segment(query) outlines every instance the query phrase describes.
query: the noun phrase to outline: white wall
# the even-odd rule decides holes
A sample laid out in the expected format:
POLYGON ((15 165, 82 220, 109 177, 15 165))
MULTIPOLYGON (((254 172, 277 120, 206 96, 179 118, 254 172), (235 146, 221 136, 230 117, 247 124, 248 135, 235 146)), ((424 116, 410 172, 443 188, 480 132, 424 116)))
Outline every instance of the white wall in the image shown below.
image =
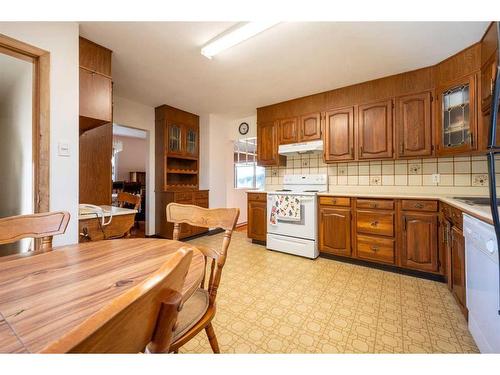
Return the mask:
POLYGON ((130 176, 129 172, 145 172, 148 161, 148 144, 146 139, 114 135, 113 136, 113 141, 118 141, 122 142, 122 151, 117 153, 115 157, 115 164, 117 180, 122 181, 130 181, 130 176))
POLYGON ((59 245, 78 242, 78 172, 79 168, 78 159, 79 123, 78 121, 79 101, 78 41, 79 31, 77 23, 47 22, 0 22, 0 33, 43 49, 50 52, 50 153, 50 210, 65 210, 70 212, 71 219, 67 229, 65 235, 55 237, 54 244, 59 245), (57 146, 59 141, 63 141, 69 144, 71 155, 68 157, 57 157, 57 146))
POLYGON ((200 117, 200 159, 202 163, 200 171, 200 187, 210 189, 210 207, 236 207, 240 208, 239 224, 247 221, 247 198, 245 189, 235 189, 234 185, 233 142, 238 139, 256 136, 256 115, 238 119, 230 118, 220 115, 212 114, 200 117), (243 136, 239 134, 238 127, 241 122, 247 122, 250 126, 248 134, 243 136))
POLYGON ((147 131, 146 143, 148 147, 147 153, 148 157, 146 167, 147 189, 146 204, 147 218, 146 235, 155 235, 155 195, 154 191, 155 183, 155 119, 154 108, 130 100, 122 97, 114 96, 113 101, 114 101, 113 112, 114 123, 134 128, 142 129, 147 131))

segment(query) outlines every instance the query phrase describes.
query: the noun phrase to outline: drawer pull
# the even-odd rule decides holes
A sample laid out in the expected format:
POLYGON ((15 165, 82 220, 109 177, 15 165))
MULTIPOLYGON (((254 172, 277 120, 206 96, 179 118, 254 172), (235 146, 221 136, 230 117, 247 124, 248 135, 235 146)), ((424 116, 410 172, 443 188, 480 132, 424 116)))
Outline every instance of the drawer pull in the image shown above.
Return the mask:
POLYGON ((376 203, 372 203, 371 206, 371 208, 377 208, 378 206, 378 204, 376 203))
POLYGON ((373 227, 376 227, 378 225, 378 221, 374 221, 369 224, 373 227))
POLYGON ((337 200, 336 199, 332 199, 332 204, 334 204, 334 206, 337 202, 337 200))
POLYGON ((375 252, 379 250, 379 247, 377 246, 371 246, 371 250, 375 252))
POLYGON ((414 207, 420 209, 421 209, 425 206, 424 205, 420 203, 416 203, 414 207))

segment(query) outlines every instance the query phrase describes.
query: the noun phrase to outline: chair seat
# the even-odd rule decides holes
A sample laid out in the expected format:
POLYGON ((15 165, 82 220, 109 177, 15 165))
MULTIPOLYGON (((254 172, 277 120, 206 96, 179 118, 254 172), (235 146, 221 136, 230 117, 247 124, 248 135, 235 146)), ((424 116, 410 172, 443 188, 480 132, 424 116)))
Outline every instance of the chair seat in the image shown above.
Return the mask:
POLYGON ((193 294, 184 304, 182 309, 179 313, 177 320, 177 325, 173 335, 173 340, 174 342, 181 337, 192 327, 199 321, 208 309, 209 301, 209 296, 208 291, 203 289, 199 288, 193 294))

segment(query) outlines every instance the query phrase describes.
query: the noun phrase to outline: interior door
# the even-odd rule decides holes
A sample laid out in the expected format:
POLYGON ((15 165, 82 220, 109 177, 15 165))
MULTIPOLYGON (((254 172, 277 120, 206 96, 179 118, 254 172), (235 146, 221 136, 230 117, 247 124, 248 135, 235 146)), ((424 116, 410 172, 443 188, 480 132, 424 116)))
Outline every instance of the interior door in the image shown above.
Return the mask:
POLYGON ((432 138, 431 105, 431 92, 425 92, 417 94, 400 97, 396 99, 396 115, 397 143, 398 147, 397 152, 399 157, 409 157, 428 156, 432 154, 432 138))
POLYGON ((359 149, 358 153, 359 159, 370 159, 393 158, 393 129, 392 100, 387 100, 358 106, 358 135, 359 149))
POLYGON ((326 112, 325 117, 325 143, 324 147, 325 151, 325 161, 352 160, 355 158, 354 151, 354 107, 347 107, 326 112))

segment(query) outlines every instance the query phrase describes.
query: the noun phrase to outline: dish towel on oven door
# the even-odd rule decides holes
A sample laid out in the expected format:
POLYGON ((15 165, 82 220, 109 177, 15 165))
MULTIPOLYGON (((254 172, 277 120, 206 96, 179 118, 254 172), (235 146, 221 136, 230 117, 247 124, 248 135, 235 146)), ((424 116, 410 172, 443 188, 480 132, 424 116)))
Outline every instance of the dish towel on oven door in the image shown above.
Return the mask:
POLYGON ((296 196, 284 195, 278 195, 280 194, 274 196, 273 202, 270 215, 270 225, 276 225, 278 220, 285 221, 301 221, 301 204, 300 197, 296 196))

